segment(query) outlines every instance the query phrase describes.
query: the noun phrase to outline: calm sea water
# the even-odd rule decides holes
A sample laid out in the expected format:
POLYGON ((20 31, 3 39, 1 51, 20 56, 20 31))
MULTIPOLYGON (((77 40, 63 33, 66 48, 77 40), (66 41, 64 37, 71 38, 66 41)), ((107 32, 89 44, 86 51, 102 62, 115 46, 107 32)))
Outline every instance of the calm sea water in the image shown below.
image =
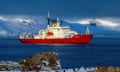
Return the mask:
POLYGON ((56 52, 60 55, 59 56, 62 67, 72 67, 89 66, 96 66, 98 64, 105 65, 120 66, 120 38, 118 37, 94 37, 92 41, 89 45, 39 45, 23 44, 18 41, 20 40, 14 39, 0 39, 0 60, 7 60, 18 61, 22 59, 25 59, 31 55, 33 55, 40 52, 50 52, 48 51, 56 52))

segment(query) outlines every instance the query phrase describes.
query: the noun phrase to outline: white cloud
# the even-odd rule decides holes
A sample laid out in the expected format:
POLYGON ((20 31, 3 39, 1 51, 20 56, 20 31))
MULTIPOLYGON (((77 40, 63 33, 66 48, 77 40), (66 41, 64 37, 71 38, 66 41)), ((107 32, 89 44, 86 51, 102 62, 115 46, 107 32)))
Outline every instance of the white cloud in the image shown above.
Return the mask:
POLYGON ((83 24, 90 24, 91 21, 95 21, 91 19, 82 19, 84 20, 79 20, 75 21, 76 23, 83 24))
POLYGON ((4 30, 0 30, 0 35, 7 35, 8 33, 8 32, 4 30))
POLYGON ((67 22, 72 23, 85 24, 90 24, 91 22, 95 22, 97 25, 105 27, 112 28, 120 27, 120 22, 117 21, 112 19, 106 18, 96 18, 94 19, 90 18, 88 19, 84 19, 70 20, 66 20, 67 22))
POLYGON ((6 18, 7 17, 2 16, 0 16, 0 20, 5 21, 9 20, 6 18))
POLYGON ((15 22, 22 23, 28 25, 29 24, 33 24, 33 20, 20 18, 16 18, 12 21, 15 22))
POLYGON ((103 26, 110 27, 114 28, 112 27, 116 27, 120 26, 117 22, 112 22, 114 21, 100 19, 97 19, 95 20, 103 26))

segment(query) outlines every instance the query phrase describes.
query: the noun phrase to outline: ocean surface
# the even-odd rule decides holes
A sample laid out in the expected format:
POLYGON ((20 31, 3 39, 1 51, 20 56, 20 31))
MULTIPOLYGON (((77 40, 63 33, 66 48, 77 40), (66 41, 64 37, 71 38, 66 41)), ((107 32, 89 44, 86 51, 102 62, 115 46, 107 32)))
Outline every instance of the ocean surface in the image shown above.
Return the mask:
POLYGON ((1 62, 3 60, 7 61, 6 60, 18 61, 22 59, 25 59, 30 56, 40 52, 50 52, 48 51, 56 52, 60 55, 59 56, 62 67, 66 68, 67 67, 72 67, 89 66, 96 66, 98 64, 103 65, 120 66, 120 37, 94 37, 89 45, 41 45, 35 44, 37 45, 29 44, 23 44, 17 39, 0 39, 0 58, 1 62))

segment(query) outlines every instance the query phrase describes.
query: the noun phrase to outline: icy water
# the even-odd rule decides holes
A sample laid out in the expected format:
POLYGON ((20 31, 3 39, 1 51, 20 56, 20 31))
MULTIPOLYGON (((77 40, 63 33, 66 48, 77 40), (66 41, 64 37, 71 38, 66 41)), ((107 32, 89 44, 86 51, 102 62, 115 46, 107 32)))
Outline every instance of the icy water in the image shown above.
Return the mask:
POLYGON ((24 59, 30 56, 40 52, 50 52, 48 51, 56 52, 60 55, 59 56, 62 67, 72 67, 89 66, 96 66, 98 64, 105 65, 120 66, 120 37, 95 37, 91 40, 93 41, 88 45, 39 45, 23 44, 18 41, 20 40, 14 39, 0 39, 0 60, 7 60, 18 61, 22 59, 24 59))

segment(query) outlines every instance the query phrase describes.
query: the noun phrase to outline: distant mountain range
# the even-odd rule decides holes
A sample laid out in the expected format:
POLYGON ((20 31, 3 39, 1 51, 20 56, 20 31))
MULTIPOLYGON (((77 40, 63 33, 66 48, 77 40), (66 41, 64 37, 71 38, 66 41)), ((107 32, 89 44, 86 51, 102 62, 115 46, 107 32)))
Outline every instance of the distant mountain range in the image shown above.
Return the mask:
MULTIPOLYGON (((0 16, 0 37, 18 37, 20 33, 27 32, 35 33, 39 31, 41 29, 45 29, 47 26, 47 22, 46 17, 30 16, 0 16)), ((119 22, 120 24, 119 18, 81 18, 83 19, 79 18, 73 18, 69 19, 63 18, 62 21, 62 25, 69 26, 70 26, 71 29, 83 34, 84 32, 85 34, 86 27, 89 26, 90 32, 94 34, 95 35, 100 35, 115 36, 119 36, 120 34, 120 27, 119 22)), ((61 24, 61 21, 60 22, 61 24)))

